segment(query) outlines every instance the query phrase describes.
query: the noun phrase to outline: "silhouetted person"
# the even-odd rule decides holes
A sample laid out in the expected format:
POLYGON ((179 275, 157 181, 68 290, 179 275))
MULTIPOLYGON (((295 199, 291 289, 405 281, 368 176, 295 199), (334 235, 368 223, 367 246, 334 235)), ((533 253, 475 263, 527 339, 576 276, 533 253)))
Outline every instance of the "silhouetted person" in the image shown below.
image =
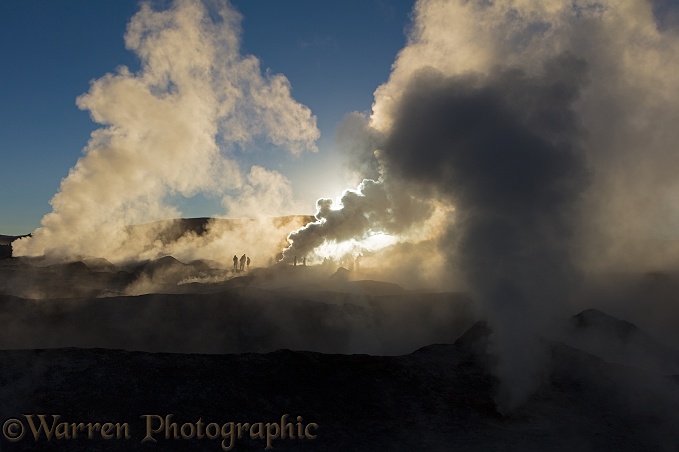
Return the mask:
POLYGON ((246 259, 246 255, 244 254, 243 254, 240 259, 240 270, 244 270, 245 266, 246 259))
POLYGON ((297 256, 294 256, 294 260, 293 265, 296 266, 297 266, 297 256))
POLYGON ((355 269, 358 270, 360 269, 360 264, 362 257, 362 255, 360 254, 356 257, 355 262, 355 269))
POLYGON ((234 270, 238 270, 238 258, 235 254, 233 257, 234 270))
POLYGON ((304 257, 303 260, 303 264, 301 265, 306 266, 306 257, 304 257))
POLYGON ((247 269, 249 270, 251 260, 250 257, 247 257, 246 261, 247 269))

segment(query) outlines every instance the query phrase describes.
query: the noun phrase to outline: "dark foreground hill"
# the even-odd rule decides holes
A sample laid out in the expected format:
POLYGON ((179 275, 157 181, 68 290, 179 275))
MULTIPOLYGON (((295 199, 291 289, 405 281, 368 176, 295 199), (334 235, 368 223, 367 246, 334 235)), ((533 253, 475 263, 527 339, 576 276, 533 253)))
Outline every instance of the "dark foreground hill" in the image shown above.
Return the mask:
POLYGON ((139 264, 132 268, 120 269, 100 259, 39 267, 19 258, 0 264, 0 349, 78 347, 134 350, 154 352, 215 353, 268 352, 284 348, 331 353, 367 353, 379 355, 403 354, 432 343, 453 343, 476 319, 475 307, 469 297, 459 293, 429 293, 405 290, 396 285, 377 281, 330 281, 325 273, 332 273, 332 268, 279 266, 236 273, 213 269, 201 261, 183 263, 169 256, 157 260, 139 264))
MULTIPOLYGON (((468 295, 457 293, 430 293, 372 280, 330 279, 333 268, 281 266, 227 274, 203 261, 183 262, 167 257, 122 268, 100 259, 44 266, 29 259, 7 259, 0 266, 0 393, 0 450, 182 450, 218 451, 234 446, 231 450, 265 450, 267 429, 272 450, 519 451, 679 450, 679 353, 653 338, 658 333, 589 308, 572 318, 543 341, 546 357, 537 391, 518 409, 504 416, 495 409, 499 383, 493 375, 494 361, 486 353, 494 338, 468 295), (147 423, 153 432, 145 442, 147 423), (144 295, 131 296, 130 286, 144 295)), ((648 308, 659 300, 675 300, 674 280, 670 277, 638 285, 648 308)))
POLYGON ((241 426, 241 438, 234 437, 234 450, 265 450, 267 429, 272 450, 343 451, 477 451, 512 450, 528 451, 677 450, 679 418, 678 378, 615 364, 557 342, 549 342, 549 371, 539 391, 515 412, 503 417, 496 412, 493 399, 498 383, 489 371, 490 361, 483 351, 490 332, 484 323, 477 323, 453 345, 432 345, 403 356, 336 355, 284 350, 263 354, 208 355, 147 353, 97 349, 18 350, 0 352, 1 421, 16 417, 24 426, 24 437, 15 443, 0 438, 0 447, 6 451, 23 450, 186 450, 217 451, 230 444, 230 432, 237 436, 238 423, 250 423, 250 431, 241 426), (121 438, 102 439, 99 432, 87 439, 86 423, 118 423, 121 438), (55 414, 67 435, 47 441, 44 430, 53 425, 55 414), (48 415, 36 442, 28 418, 39 428, 39 414, 48 415), (315 438, 299 438, 298 424, 315 438), (283 415, 286 438, 277 437, 283 415), (204 437, 198 440, 199 422, 204 437), (142 442, 150 431, 153 439, 142 442))

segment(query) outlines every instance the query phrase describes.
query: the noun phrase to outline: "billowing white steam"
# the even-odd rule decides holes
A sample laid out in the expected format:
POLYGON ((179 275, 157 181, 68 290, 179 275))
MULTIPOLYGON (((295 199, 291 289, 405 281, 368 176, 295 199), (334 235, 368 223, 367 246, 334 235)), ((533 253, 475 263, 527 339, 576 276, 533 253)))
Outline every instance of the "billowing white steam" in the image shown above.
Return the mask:
POLYGON ((281 212, 267 212, 266 196, 272 196, 278 203, 281 195, 288 196, 289 183, 278 173, 255 166, 244 181, 237 162, 228 154, 236 146, 244 146, 258 136, 297 155, 306 149, 316 150, 315 141, 319 136, 315 118, 309 109, 291 98, 289 81, 282 75, 262 75, 257 57, 240 55, 240 15, 226 2, 208 2, 209 7, 197 0, 175 0, 167 10, 156 11, 146 2, 130 21, 125 38, 125 45, 141 59, 141 69, 134 74, 125 66, 92 82, 89 92, 77 98, 77 106, 89 111, 93 120, 105 126, 93 133, 82 157, 61 184, 60 190, 51 201, 53 211, 42 219, 43 226, 34 232, 33 238, 16 244, 16 254, 60 257, 90 255, 119 259, 139 251, 132 249, 121 250, 120 246, 127 238, 126 225, 179 217, 177 209, 167 203, 167 197, 175 195, 190 197, 200 193, 217 194, 244 189, 245 198, 236 201, 230 196, 223 203, 234 210, 228 214, 249 214, 252 208, 245 199, 257 199, 260 214, 273 215, 281 212))
POLYGON ((482 304, 494 326, 498 373, 504 385, 497 399, 500 410, 511 410, 531 392, 540 377, 541 355, 537 337, 551 316, 563 313, 582 272, 615 266, 678 263, 679 259, 630 253, 628 243, 670 232, 677 227, 679 190, 679 127, 679 31, 676 27, 677 7, 663 0, 505 0, 501 1, 421 0, 415 5, 414 21, 407 46, 398 55, 388 82, 377 89, 370 123, 361 130, 363 145, 350 147, 358 168, 379 174, 379 179, 364 182, 358 191, 346 193, 341 207, 335 211, 327 200, 319 201, 318 221, 290 235, 293 244, 285 253, 286 258, 313 250, 323 243, 389 230, 406 230, 425 220, 433 199, 455 210, 455 221, 440 230, 439 246, 482 304), (421 215, 394 215, 403 198, 421 215))
POLYGON ((241 188, 236 196, 225 196, 222 201, 224 206, 232 217, 242 217, 255 219, 266 217, 288 215, 292 212, 302 212, 306 209, 294 200, 293 190, 291 184, 283 175, 278 172, 255 165, 245 178, 246 182, 241 188))
POLYGON ((610 241, 590 243, 594 250, 588 257, 592 265, 630 257, 620 246, 620 240, 669 233, 677 227, 679 184, 677 174, 679 131, 674 125, 679 118, 679 33, 675 24, 654 13, 661 12, 669 17, 676 17, 677 5, 663 0, 584 0, 572 2, 557 0, 450 1, 443 0, 422 0, 415 5, 415 20, 408 44, 398 56, 388 83, 376 90, 371 125, 377 130, 388 133, 406 87, 420 70, 434 69, 449 77, 471 73, 490 74, 506 66, 532 74, 539 72, 543 62, 556 55, 568 52, 587 63, 587 81, 574 108, 580 122, 587 130, 583 140, 593 185, 588 194, 590 205, 589 213, 597 223, 605 223, 610 241))

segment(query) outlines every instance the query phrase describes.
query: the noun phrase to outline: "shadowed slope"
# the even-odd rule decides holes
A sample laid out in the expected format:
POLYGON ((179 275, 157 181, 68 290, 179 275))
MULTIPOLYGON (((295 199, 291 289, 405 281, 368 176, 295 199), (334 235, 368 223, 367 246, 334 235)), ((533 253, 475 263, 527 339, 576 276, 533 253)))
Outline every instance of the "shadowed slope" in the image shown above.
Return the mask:
MULTIPOLYGON (((431 345, 404 356, 331 355, 283 350, 267 354, 211 355, 155 354, 96 349, 84 350, 73 349, 0 351, 0 375, 3 403, 0 416, 7 417, 25 413, 56 413, 68 421, 113 420, 131 424, 131 441, 70 440, 68 450, 146 450, 149 444, 139 444, 145 433, 142 414, 172 415, 177 423, 216 422, 279 422, 283 414, 318 424, 317 439, 278 439, 273 441, 274 450, 399 450, 447 451, 452 450, 671 450, 678 445, 676 438, 677 417, 670 414, 679 408, 676 381, 644 371, 605 362, 582 351, 551 342, 550 371, 539 391, 517 410, 504 418, 496 413, 492 397, 497 385, 480 350, 491 333, 484 324, 476 324, 453 345, 431 345)), ((217 440, 167 440, 159 433, 158 444, 164 450, 220 449, 217 440)), ((263 450, 263 440, 244 438, 236 442, 238 450, 263 450)), ((18 443, 8 443, 6 450, 23 450, 34 441, 29 436, 18 443)), ((66 443, 41 441, 41 450, 60 450, 66 443)))

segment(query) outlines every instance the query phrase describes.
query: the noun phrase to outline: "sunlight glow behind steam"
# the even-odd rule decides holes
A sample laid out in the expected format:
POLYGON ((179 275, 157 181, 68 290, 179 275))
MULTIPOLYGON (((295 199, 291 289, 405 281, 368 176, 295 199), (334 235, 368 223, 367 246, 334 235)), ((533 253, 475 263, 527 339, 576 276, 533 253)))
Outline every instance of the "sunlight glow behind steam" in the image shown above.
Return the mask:
POLYGON ((312 256, 311 263, 316 263, 326 258, 336 261, 350 259, 352 261, 364 253, 370 253, 378 251, 395 244, 399 242, 399 238, 393 235, 386 234, 383 232, 375 232, 371 231, 369 235, 362 239, 357 239, 353 238, 342 242, 328 241, 317 247, 312 256))

